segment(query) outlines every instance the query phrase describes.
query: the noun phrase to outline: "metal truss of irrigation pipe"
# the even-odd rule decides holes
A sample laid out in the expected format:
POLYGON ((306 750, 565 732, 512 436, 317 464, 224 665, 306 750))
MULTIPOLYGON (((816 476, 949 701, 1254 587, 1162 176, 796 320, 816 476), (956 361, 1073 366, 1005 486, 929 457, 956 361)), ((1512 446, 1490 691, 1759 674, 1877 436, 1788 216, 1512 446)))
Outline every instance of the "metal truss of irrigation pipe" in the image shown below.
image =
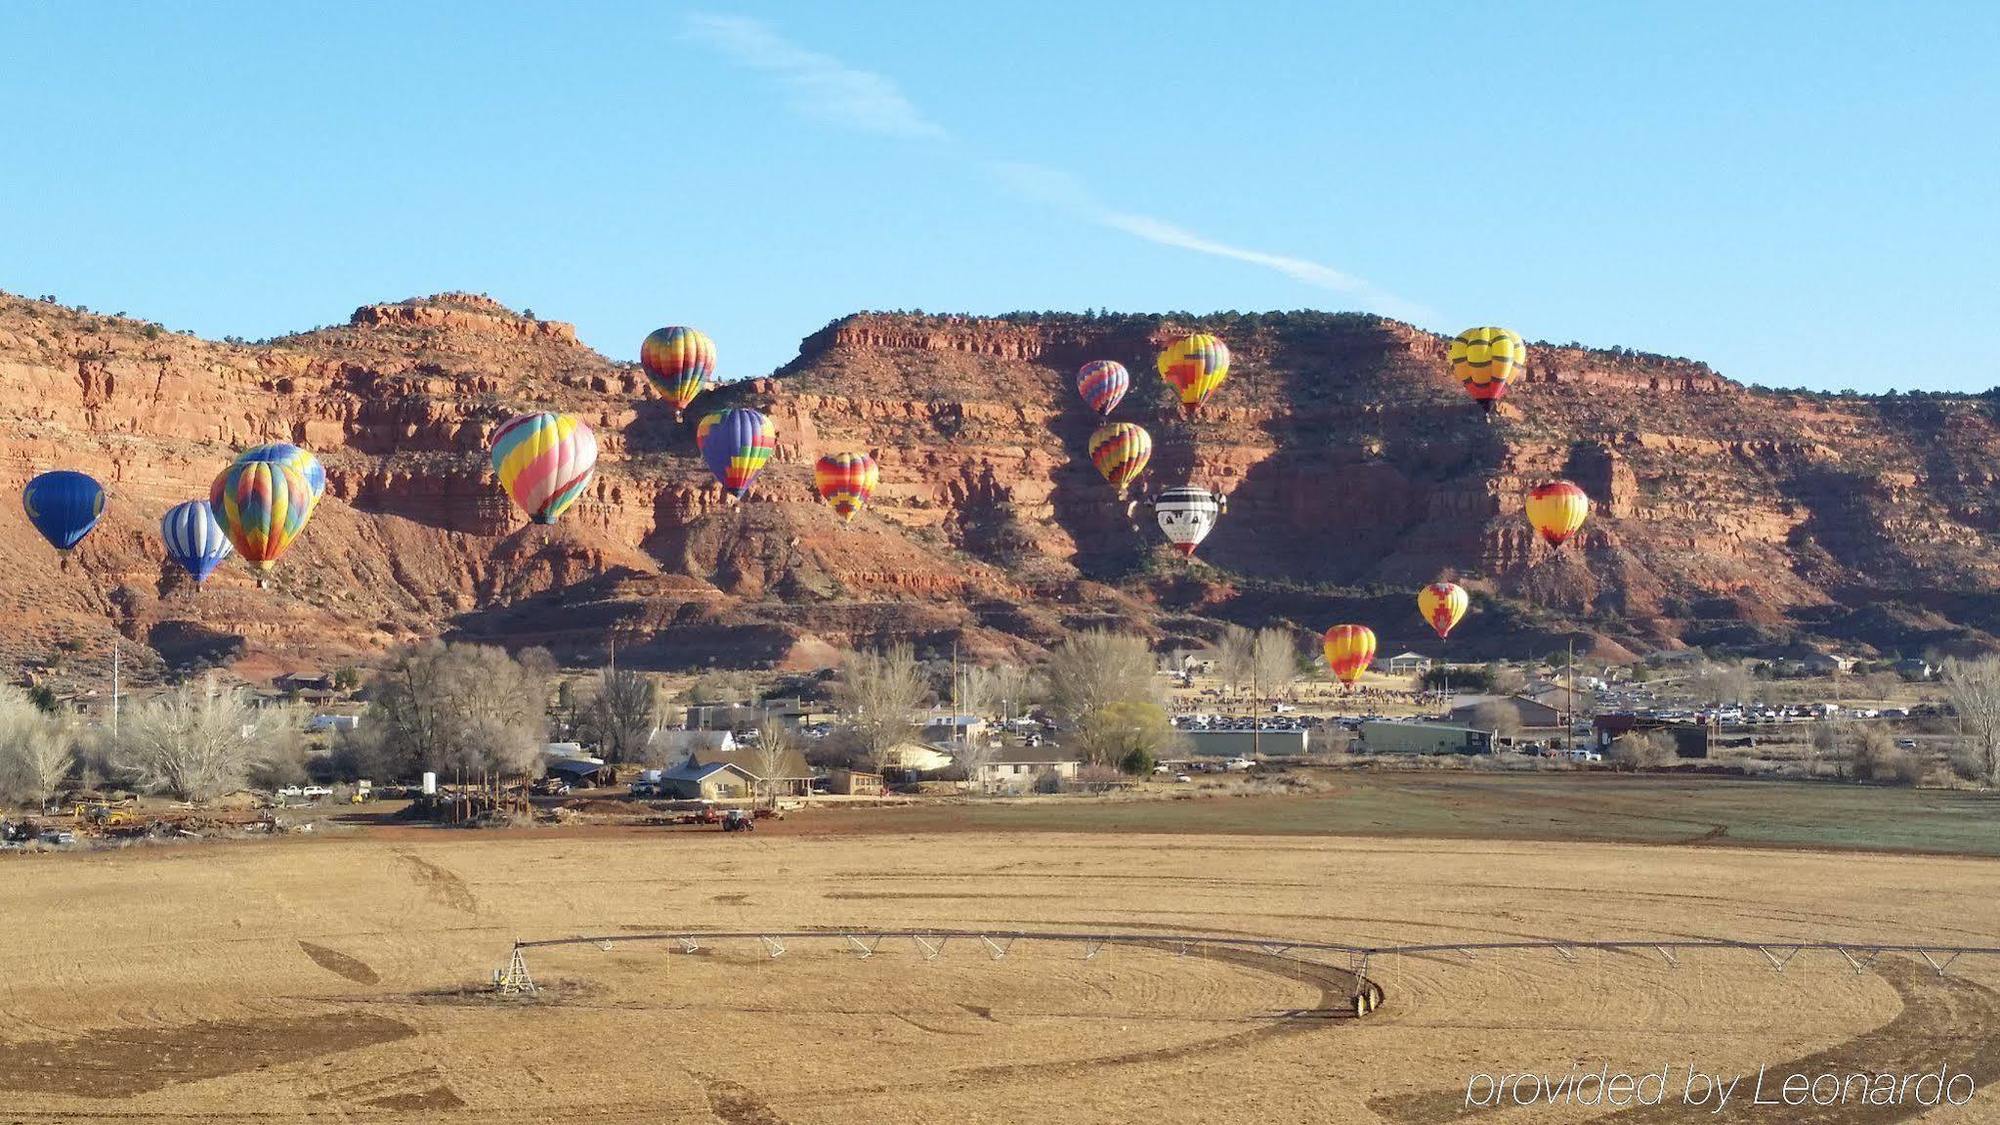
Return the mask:
POLYGON ((784 955, 787 940, 839 940, 860 957, 871 957, 884 939, 910 940, 926 961, 940 957, 949 941, 973 942, 994 960, 1003 960, 1016 941, 1076 944, 1087 961, 1108 946, 1135 946, 1171 950, 1182 956, 1208 948, 1250 951, 1269 955, 1330 954, 1345 956, 1358 983, 1373 960, 1395 956, 1547 951, 1572 964, 1582 950, 1655 953, 1670 967, 1678 967, 1683 953, 1708 950, 1742 951, 1760 954, 1780 973, 1804 951, 1837 951, 1856 974, 1868 970, 1883 953, 1917 954, 1941 977, 1963 956, 2000 956, 2000 946, 1973 946, 1931 943, 1909 944, 1871 940, 1762 942, 1731 939, 1662 939, 1469 941, 1402 945, 1363 945, 1227 935, 1069 931, 841 928, 806 930, 685 930, 516 941, 507 968, 496 972, 495 983, 503 992, 535 992, 522 955, 524 950, 590 944, 606 951, 623 943, 674 942, 690 954, 707 942, 755 939, 772 959, 784 955))

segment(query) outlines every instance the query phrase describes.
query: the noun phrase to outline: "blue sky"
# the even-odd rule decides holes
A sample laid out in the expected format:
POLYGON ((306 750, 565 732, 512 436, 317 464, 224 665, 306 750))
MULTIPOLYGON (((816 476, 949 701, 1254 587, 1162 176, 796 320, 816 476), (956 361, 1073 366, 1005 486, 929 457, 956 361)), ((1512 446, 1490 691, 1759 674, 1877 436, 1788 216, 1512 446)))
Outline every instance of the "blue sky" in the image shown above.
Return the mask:
POLYGON ((692 323, 716 338, 725 377, 761 374, 794 355, 799 338, 853 309, 1373 309, 1443 331, 1496 322, 1536 337, 1689 355, 1742 380, 1833 389, 1981 389, 1999 381, 1976 348, 1998 319, 2000 6, 1973 4, 1316 4, 1266 6, 1018 2, 1006 5, 0 4, 0 99, 9 109, 0 168, 0 288, 144 316, 209 336, 262 336, 341 319, 362 303, 462 287, 577 325, 590 345, 626 359, 653 326, 692 323))

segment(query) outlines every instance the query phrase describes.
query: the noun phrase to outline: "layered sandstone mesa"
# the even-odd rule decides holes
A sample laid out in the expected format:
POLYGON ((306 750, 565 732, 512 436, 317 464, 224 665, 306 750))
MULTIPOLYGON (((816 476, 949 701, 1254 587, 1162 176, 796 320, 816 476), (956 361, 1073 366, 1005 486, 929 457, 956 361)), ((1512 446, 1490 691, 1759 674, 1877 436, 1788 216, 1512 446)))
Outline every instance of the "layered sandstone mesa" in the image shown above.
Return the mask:
POLYGON ((1464 657, 1546 650, 1573 630, 1607 654, 1689 644, 1774 647, 1804 637, 1886 653, 1980 644, 2000 629, 1992 535, 2000 526, 1999 435, 1986 397, 1830 397, 1748 390, 1689 360, 1534 343, 1526 375, 1488 426, 1445 371, 1445 339, 1377 316, 1310 313, 1176 317, 858 315, 814 333, 782 371, 704 395, 683 424, 647 394, 640 371, 579 344, 571 325, 524 316, 478 295, 448 294, 357 309, 347 323, 253 344, 203 342, 150 324, 0 297, 0 414, 5 488, 51 467, 83 468, 106 484, 111 507, 65 571, 13 504, 0 505, 0 591, 13 615, 0 647, 34 674, 85 686, 118 634, 141 676, 223 663, 247 675, 361 656, 426 636, 547 644, 568 660, 597 659, 615 637, 622 660, 662 667, 825 663, 841 647, 898 639, 1022 657, 1073 628, 1112 623, 1160 637, 1199 637, 1219 620, 1369 621, 1389 650, 1430 642, 1410 591, 1443 575, 1485 596, 1451 642, 1464 657), (238 449, 273 439, 307 444, 328 469, 327 500, 264 592, 231 563, 198 596, 163 556, 156 520, 171 504, 200 495, 238 449), (1228 491, 1231 506, 1192 564, 1169 554, 1144 508, 1128 519, 1083 452, 1094 421, 1070 383, 1076 367, 1094 358, 1123 361, 1135 384, 1116 414, 1153 432, 1152 486, 1194 483, 1228 491), (485 444, 496 425, 523 408, 566 409, 593 425, 601 447, 598 481, 553 531, 529 527, 491 478, 485 444), (694 420, 718 405, 756 405, 777 421, 778 451, 747 504, 727 504, 694 454, 694 420), (1151 361, 1162 341, 1194 328, 1220 333, 1234 352, 1232 375, 1198 420, 1183 421, 1151 361), (874 506, 847 529, 813 497, 810 466, 822 452, 872 450, 882 467, 874 506), (1526 489, 1557 474, 1578 482, 1598 505, 1592 521, 1560 552, 1536 541, 1520 512, 1526 489))

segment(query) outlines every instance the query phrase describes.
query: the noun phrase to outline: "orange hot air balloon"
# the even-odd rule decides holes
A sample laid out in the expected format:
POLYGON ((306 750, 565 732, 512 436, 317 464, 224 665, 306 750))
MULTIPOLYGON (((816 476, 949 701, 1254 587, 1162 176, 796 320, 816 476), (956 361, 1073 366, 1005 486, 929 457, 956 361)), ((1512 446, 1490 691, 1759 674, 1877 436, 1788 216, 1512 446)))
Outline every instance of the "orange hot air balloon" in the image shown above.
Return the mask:
POLYGON ((1526 501, 1527 518, 1544 540, 1558 547, 1583 525, 1592 508, 1590 498, 1579 486, 1566 480, 1556 480, 1538 486, 1531 490, 1526 501))
POLYGON ((1344 624, 1332 627, 1325 633, 1323 648, 1328 666, 1342 683, 1352 685, 1372 661, 1376 650, 1376 638, 1371 629, 1360 625, 1344 624))
POLYGON ((818 492, 845 524, 861 511, 876 489, 879 479, 879 467, 870 454, 849 452, 826 455, 818 459, 815 468, 815 483, 818 492))
POLYGON ((1419 592, 1417 600, 1419 611, 1441 640, 1445 638, 1451 630, 1465 615, 1469 606, 1469 596, 1463 588, 1454 583, 1441 581, 1427 586, 1419 592))

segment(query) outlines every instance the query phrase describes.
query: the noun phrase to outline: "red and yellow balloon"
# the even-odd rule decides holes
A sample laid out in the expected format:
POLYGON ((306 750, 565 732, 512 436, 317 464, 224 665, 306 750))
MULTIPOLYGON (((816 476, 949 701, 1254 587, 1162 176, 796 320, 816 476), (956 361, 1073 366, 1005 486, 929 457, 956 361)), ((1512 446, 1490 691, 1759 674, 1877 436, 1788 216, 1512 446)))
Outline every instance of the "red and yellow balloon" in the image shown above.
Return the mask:
POLYGON ((1228 376, 1231 359, 1229 349, 1219 337, 1203 332, 1179 337, 1158 354, 1156 365, 1162 378, 1177 389, 1184 415, 1192 417, 1228 376))
POLYGON ((815 482, 818 493, 844 522, 851 521, 863 508, 875 490, 879 479, 879 468, 874 458, 868 454, 848 452, 822 456, 815 464, 815 482))
POLYGON ((1537 486, 1529 492, 1526 502, 1526 514, 1530 523, 1545 541, 1558 547, 1572 536, 1585 522, 1591 510, 1591 500, 1582 488, 1568 480, 1557 480, 1537 486))
POLYGON ((1150 459, 1152 444, 1150 434, 1140 426, 1126 421, 1102 425, 1092 435, 1089 442, 1089 456, 1100 474, 1115 488, 1120 499, 1124 499, 1131 483, 1143 473, 1150 459))
POLYGON ((1376 636, 1369 627, 1353 624, 1341 624, 1328 629, 1323 637, 1323 650, 1328 667, 1342 683, 1352 685, 1372 662, 1376 651, 1376 636))
POLYGON ((1426 586, 1418 593, 1417 602, 1420 613, 1441 640, 1446 638, 1451 630, 1465 615, 1469 607, 1469 597, 1466 591, 1456 583, 1440 581, 1426 586))
POLYGON ((1503 328, 1487 326, 1467 329, 1454 339, 1449 350, 1449 362, 1453 376, 1461 381, 1467 392, 1489 416, 1526 364, 1526 346, 1517 334, 1503 328))

